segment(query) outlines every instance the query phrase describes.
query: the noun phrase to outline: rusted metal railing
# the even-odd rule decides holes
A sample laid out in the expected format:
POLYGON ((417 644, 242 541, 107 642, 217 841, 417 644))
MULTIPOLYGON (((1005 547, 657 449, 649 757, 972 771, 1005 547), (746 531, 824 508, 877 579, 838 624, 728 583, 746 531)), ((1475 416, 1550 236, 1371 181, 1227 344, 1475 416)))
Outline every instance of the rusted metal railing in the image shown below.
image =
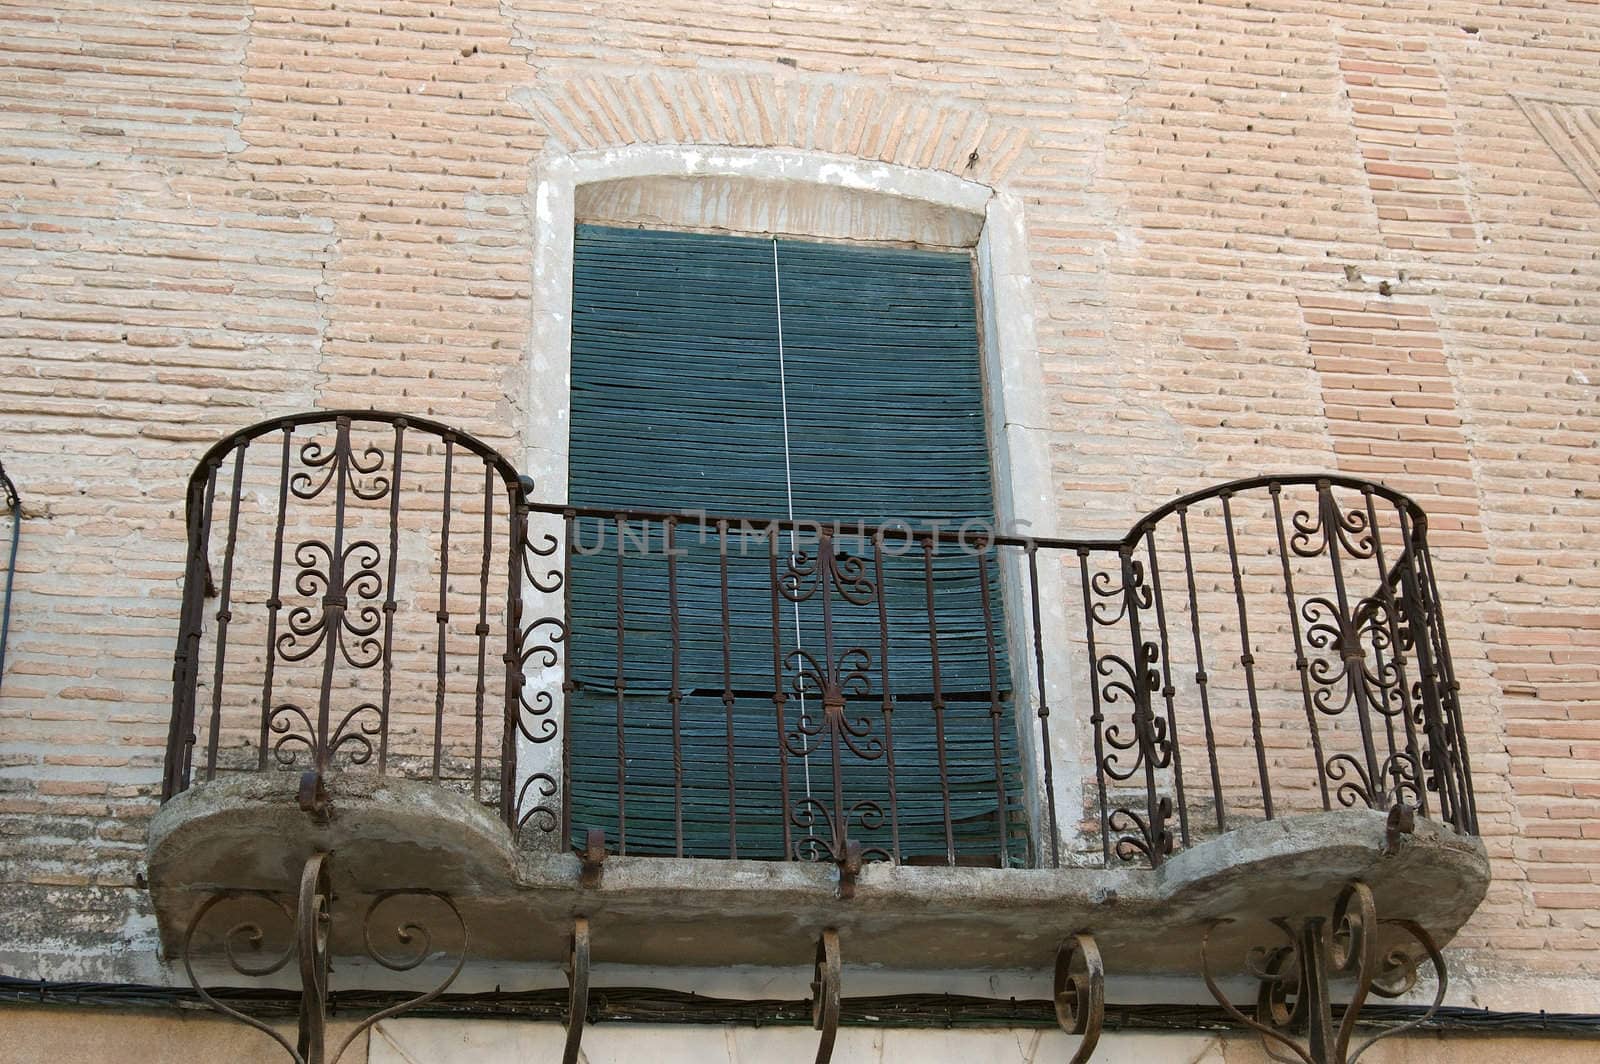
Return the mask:
POLYGON ((340 412, 279 419, 229 437, 204 457, 189 487, 189 549, 164 795, 226 771, 359 769, 428 778, 492 803, 512 828, 573 844, 598 828, 618 853, 836 861, 849 879, 865 860, 956 865, 1159 864, 1176 849, 1250 820, 1339 807, 1407 808, 1471 834, 1478 828, 1461 709, 1422 510, 1385 486, 1337 476, 1268 476, 1205 489, 1163 506, 1117 539, 1043 539, 897 522, 815 522, 536 504, 513 467, 484 444, 438 423, 388 414, 340 412))
POLYGON ((336 763, 457 783, 511 815, 516 746, 503 722, 515 719, 519 674, 523 489, 514 468, 498 453, 465 433, 426 419, 374 412, 340 411, 278 418, 231 435, 206 452, 189 483, 187 497, 188 550, 163 794, 166 799, 190 786, 194 772, 211 781, 220 771, 292 768, 307 773, 302 799, 315 802, 320 781, 336 763))

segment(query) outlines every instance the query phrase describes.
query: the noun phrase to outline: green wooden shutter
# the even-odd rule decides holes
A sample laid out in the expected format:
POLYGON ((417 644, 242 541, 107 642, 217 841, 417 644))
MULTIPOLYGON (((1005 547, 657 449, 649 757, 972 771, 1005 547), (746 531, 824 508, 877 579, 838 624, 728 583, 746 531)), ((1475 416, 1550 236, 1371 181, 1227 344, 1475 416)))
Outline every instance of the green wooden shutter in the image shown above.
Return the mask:
MULTIPOLYGON (((772 240, 582 226, 577 230, 573 318, 571 498, 575 505, 779 517, 789 513, 820 521, 991 521, 993 512, 970 266, 968 256, 780 241, 776 247, 781 288, 782 361, 772 240)), ((686 855, 723 856, 730 852, 719 562, 716 543, 680 529, 678 570, 680 726, 686 855)), ((987 647, 992 639, 1007 684, 996 566, 989 565, 992 629, 985 629, 975 559, 952 554, 936 562, 935 588, 955 829, 961 851, 994 854, 996 799, 988 697, 987 647)), ((673 853, 675 848, 670 639, 666 561, 635 553, 624 560, 627 849, 631 853, 673 853)), ((570 800, 574 832, 599 826, 618 842, 617 634, 615 532, 606 530, 606 551, 574 558, 570 666, 578 686, 572 697, 570 800)), ((735 555, 729 566, 738 856, 784 857, 773 686, 770 582, 765 554, 735 555)), ((897 696, 895 751, 902 854, 908 859, 943 857, 945 846, 930 695, 930 663, 921 555, 886 559, 885 600, 892 628, 890 677, 897 696)), ((878 650, 877 610, 835 608, 836 644, 878 650)), ((789 764, 791 798, 830 791, 831 768, 817 757, 789 764)), ((820 603, 782 607, 785 649, 820 632, 820 603)), ((844 782, 852 799, 887 790, 883 763, 857 763, 845 757, 844 782)), ((1003 757, 1014 816, 1016 751, 1008 701, 1003 757)), ((855 826, 851 836, 886 850, 889 830, 855 826)), ((582 522, 580 543, 601 543, 598 522, 582 522)), ((853 710, 877 716, 877 684, 853 710)))

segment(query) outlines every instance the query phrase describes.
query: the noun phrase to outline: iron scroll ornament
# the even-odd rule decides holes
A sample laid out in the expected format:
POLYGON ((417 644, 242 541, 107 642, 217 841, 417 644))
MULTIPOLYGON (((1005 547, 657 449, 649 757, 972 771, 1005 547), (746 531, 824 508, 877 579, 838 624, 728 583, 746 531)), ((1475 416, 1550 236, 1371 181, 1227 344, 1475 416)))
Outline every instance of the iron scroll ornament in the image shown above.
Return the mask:
POLYGON ((1350 881, 1339 894, 1330 917, 1313 916, 1295 926, 1281 917, 1272 921, 1288 940, 1285 946, 1252 948, 1246 963, 1248 971, 1259 980, 1256 1016, 1248 1016, 1226 997, 1212 975, 1207 950, 1212 932, 1228 920, 1215 921, 1207 927, 1200 945, 1203 980, 1210 993, 1233 1019, 1259 1034, 1268 1057, 1289 1064, 1352 1064, 1377 1041, 1426 1023, 1442 1004, 1448 985, 1447 968, 1439 948, 1423 926, 1409 919, 1379 919, 1371 888, 1359 881, 1350 881), (1376 1034, 1350 1051, 1353 1032, 1369 994, 1391 999, 1405 995, 1416 986, 1421 958, 1398 946, 1380 956, 1378 934, 1380 926, 1396 927, 1416 942, 1434 969, 1437 987, 1432 1002, 1421 1015, 1376 1034), (1353 978, 1355 984, 1338 1022, 1334 1022, 1330 984, 1335 977, 1353 978))
POLYGON ((469 949, 469 932, 464 919, 450 895, 425 889, 383 891, 374 896, 363 916, 361 935, 366 958, 395 973, 413 970, 434 955, 432 933, 422 924, 410 920, 394 927, 395 945, 379 945, 373 933, 385 904, 399 897, 425 897, 437 900, 452 916, 460 934, 460 947, 452 969, 434 988, 370 1015, 355 1026, 330 1053, 327 1048, 329 944, 334 916, 328 853, 316 853, 305 863, 293 912, 280 894, 260 891, 221 891, 204 900, 183 935, 181 959, 185 974, 199 997, 211 1008, 270 1036, 296 1064, 336 1064, 357 1038, 379 1022, 431 1002, 451 986, 464 967, 469 949), (286 925, 288 943, 256 964, 241 956, 241 947, 258 954, 269 937, 259 919, 240 919, 220 939, 224 956, 233 972, 252 978, 264 978, 283 970, 292 958, 298 958, 301 992, 297 1040, 294 1044, 267 1024, 225 1004, 210 993, 193 970, 195 934, 212 913, 227 903, 252 900, 286 925))
POLYGON ((821 1032, 815 1064, 829 1064, 834 1050, 841 1009, 841 991, 842 965, 838 930, 827 927, 819 936, 813 968, 812 991, 812 1026, 821 1032))
POLYGON ((1058 1024, 1067 1034, 1079 1036, 1080 1040, 1068 1064, 1087 1064, 1096 1049, 1103 1025, 1105 1007, 1103 959, 1093 935, 1086 931, 1080 931, 1061 944, 1057 951, 1053 984, 1053 1003, 1058 1024))

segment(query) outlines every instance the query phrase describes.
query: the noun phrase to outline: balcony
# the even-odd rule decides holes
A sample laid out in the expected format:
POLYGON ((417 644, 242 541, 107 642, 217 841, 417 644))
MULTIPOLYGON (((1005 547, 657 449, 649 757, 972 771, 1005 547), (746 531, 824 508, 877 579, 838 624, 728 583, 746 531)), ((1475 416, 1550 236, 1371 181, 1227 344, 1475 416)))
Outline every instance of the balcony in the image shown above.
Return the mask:
MULTIPOLYGON (((367 411, 279 418, 230 436, 205 454, 188 486, 188 551, 161 811, 151 832, 149 880, 169 957, 239 959, 217 905, 254 905, 253 942, 298 928, 307 997, 326 990, 326 958, 359 955, 398 971, 422 963, 432 946, 396 958, 372 942, 373 921, 443 924, 460 960, 436 994, 471 960, 568 960, 576 1008, 589 957, 656 965, 797 964, 816 952, 819 1026, 838 987, 839 959, 900 969, 1057 968, 1062 1018, 1088 1035, 1100 972, 1236 975, 1276 919, 1290 937, 1253 976, 1281 990, 1341 971, 1379 993, 1407 975, 1436 952, 1473 912, 1487 884, 1459 698, 1422 510, 1385 486, 1334 476, 1269 476, 1200 490, 1152 511, 1119 539, 1032 539, 987 528, 590 509, 543 502, 509 462, 471 436, 430 421, 367 411), (366 922, 328 919, 331 898, 366 922)), ((1266 1029, 1343 1047, 1326 998, 1306 992, 1294 1013, 1256 1015, 1266 1029)))

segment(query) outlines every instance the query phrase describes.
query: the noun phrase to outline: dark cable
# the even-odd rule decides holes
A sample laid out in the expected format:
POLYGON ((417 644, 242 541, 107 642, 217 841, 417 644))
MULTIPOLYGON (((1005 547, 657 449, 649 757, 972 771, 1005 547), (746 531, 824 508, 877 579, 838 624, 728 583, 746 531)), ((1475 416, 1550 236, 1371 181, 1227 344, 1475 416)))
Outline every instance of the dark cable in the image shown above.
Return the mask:
MULTIPOLYGON (((809 1026, 812 1010, 808 1000, 718 999, 682 991, 618 987, 592 990, 587 1022, 618 1022, 809 1026)), ((1055 1027, 1053 1003, 1043 1000, 994 999, 942 994, 906 994, 844 999, 840 1025, 908 1028, 1055 1027)), ((0 976, 0 1003, 132 1009, 193 1008, 200 1000, 192 990, 182 987, 88 982, 52 982, 0 976)), ((1471 1033, 1538 1032, 1600 1039, 1600 1014, 1507 1012, 1461 1007, 1444 1007, 1419 1029, 1471 1033)), ((447 995, 405 1015, 441 1018, 517 1018, 533 1021, 564 1022, 568 990, 560 989, 447 995)), ((1218 1007, 1194 1004, 1106 1005, 1106 1030, 1240 1030, 1240 1026, 1218 1007)), ((211 989, 216 998, 262 1019, 297 1016, 300 998, 294 991, 234 987, 211 989)), ((364 1015, 398 1002, 408 995, 398 992, 347 991, 330 994, 330 1015, 364 1015)), ((1361 1012, 1362 1026, 1389 1027, 1415 1018, 1425 1010, 1420 1006, 1371 1004, 1361 1012)))

